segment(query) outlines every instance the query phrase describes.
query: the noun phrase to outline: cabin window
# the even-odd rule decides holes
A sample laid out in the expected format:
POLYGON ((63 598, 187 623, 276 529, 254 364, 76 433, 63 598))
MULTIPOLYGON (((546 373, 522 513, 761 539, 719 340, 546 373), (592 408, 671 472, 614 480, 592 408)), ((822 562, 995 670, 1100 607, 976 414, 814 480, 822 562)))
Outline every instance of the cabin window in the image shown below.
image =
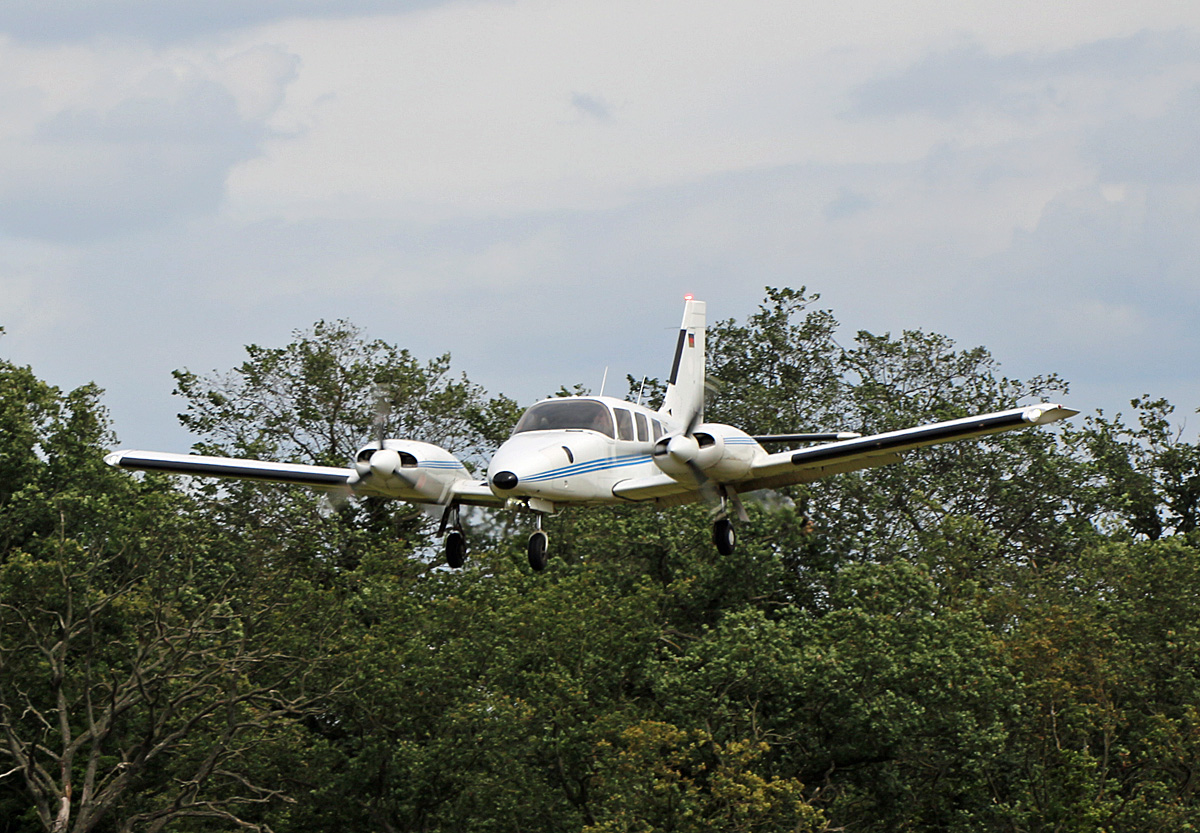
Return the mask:
POLYGON ((656 441, 662 437, 663 433, 663 428, 661 423, 658 419, 653 419, 652 422, 653 436, 653 440, 656 441))
POLYGON ((563 398, 547 400, 531 406, 519 420, 513 432, 514 434, 531 431, 573 429, 584 429, 597 431, 609 437, 614 437, 613 422, 609 411, 603 403, 592 400, 563 398))
POLYGON ((645 442, 649 440, 649 430, 646 415, 639 413, 635 413, 635 417, 637 433, 637 438, 639 442, 645 442))
POLYGON ((632 417, 631 413, 627 410, 615 407, 614 411, 616 418, 618 439, 632 441, 635 437, 632 417))

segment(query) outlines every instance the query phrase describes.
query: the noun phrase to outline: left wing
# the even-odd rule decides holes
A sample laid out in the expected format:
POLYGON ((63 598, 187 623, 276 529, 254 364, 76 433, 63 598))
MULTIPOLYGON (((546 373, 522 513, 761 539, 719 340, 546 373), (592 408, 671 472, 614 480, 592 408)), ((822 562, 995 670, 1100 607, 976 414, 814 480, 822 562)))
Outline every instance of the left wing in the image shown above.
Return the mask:
POLYGON ((291 464, 245 459, 131 450, 122 450, 106 455, 105 462, 112 466, 131 470, 206 476, 281 483, 288 483, 325 490, 338 489, 349 485, 350 477, 355 474, 353 469, 311 465, 291 464))
MULTIPOLYGON (((1062 405, 1044 403, 1009 410, 828 443, 804 449, 759 455, 743 477, 722 483, 740 492, 744 492, 809 482, 828 476, 898 462, 903 452, 937 444, 985 436, 1034 425, 1046 425, 1079 413, 1062 405)), ((664 474, 622 482, 614 488, 614 495, 630 500, 653 500, 661 506, 695 501, 698 494, 696 490, 664 474)))
POLYGON ((242 458, 232 458, 149 451, 123 450, 106 455, 105 460, 109 465, 129 470, 291 484, 326 491, 353 491, 363 494, 390 497, 414 503, 464 504, 490 506, 503 505, 504 500, 493 493, 485 482, 443 467, 399 469, 394 483, 363 482, 355 469, 312 465, 280 463, 242 458))

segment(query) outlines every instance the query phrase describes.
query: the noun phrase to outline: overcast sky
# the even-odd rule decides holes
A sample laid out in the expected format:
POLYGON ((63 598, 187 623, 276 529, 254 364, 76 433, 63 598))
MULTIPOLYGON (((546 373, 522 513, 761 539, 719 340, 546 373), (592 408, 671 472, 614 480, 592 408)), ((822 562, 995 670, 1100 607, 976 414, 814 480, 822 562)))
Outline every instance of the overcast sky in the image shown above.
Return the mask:
POLYGON ((1143 392, 1171 398, 1196 434, 1200 389, 1200 5, 1191 0, 1056 2, 858 2, 610 0, 411 2, 376 0, 47 0, 0 6, 0 327, 0 355, 67 389, 91 380, 103 386, 122 445, 183 451, 193 440, 177 425, 171 370, 224 371, 241 362, 244 344, 282 345, 318 319, 345 318, 425 359, 448 351, 474 382, 527 403, 563 385, 667 372, 685 291, 707 300, 710 319, 748 317, 763 300, 763 286, 808 286, 852 333, 929 329, 991 350, 1011 377, 1057 372, 1072 382, 1071 405, 1116 411, 1143 392))

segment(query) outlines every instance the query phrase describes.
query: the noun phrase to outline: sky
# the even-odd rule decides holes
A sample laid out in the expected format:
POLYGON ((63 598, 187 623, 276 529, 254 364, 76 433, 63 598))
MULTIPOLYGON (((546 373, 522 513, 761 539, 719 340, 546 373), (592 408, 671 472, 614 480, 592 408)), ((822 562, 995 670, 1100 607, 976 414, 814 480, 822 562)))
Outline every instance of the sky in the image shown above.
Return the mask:
POLYGON ((940 2, 628 0, 173 0, 49 0, 0 6, 0 356, 63 388, 99 383, 122 446, 183 451, 195 440, 179 427, 171 371, 224 372, 243 361, 245 345, 281 346, 318 320, 345 319, 426 359, 447 352, 473 382, 527 404, 561 386, 667 373, 685 292, 707 301, 710 321, 751 316, 769 286, 807 286, 842 324, 847 344, 857 331, 931 330, 991 351, 1011 378, 1056 372, 1071 382, 1068 405, 1113 414, 1142 393, 1169 398, 1189 439, 1200 417, 1200 5, 1193 0, 940 2))

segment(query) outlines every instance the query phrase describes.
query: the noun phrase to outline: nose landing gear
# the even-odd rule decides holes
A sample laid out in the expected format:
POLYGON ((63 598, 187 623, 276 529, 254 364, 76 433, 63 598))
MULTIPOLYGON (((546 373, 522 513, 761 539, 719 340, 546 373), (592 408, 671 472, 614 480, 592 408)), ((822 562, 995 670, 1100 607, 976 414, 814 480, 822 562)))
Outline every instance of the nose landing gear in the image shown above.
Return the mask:
POLYGON ((547 563, 547 557, 548 537, 542 529, 542 516, 539 512, 536 516, 537 530, 531 534, 528 544, 528 559, 531 569, 537 572, 543 571, 547 563))
POLYGON ((548 537, 544 531, 538 530, 530 536, 528 544, 528 559, 530 567, 536 572, 540 572, 545 569, 547 562, 547 557, 548 537))

